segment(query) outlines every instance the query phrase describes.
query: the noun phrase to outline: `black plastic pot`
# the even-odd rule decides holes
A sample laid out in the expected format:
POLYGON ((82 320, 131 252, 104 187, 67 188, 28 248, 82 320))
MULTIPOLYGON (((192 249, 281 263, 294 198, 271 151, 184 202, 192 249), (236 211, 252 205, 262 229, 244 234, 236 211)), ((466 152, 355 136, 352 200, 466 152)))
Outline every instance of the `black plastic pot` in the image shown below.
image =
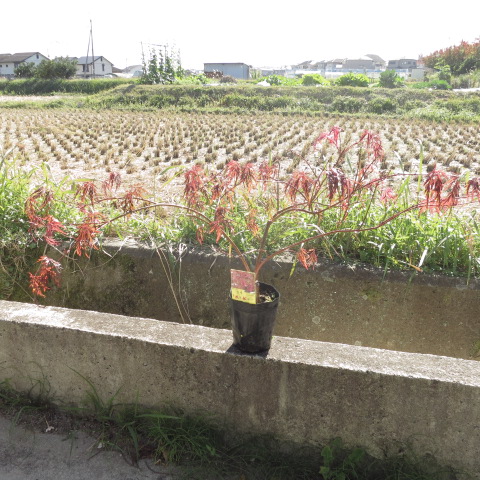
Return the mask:
POLYGON ((240 350, 250 353, 256 353, 266 351, 270 348, 273 331, 276 319, 276 315, 280 296, 278 291, 272 286, 264 283, 259 283, 260 294, 265 293, 272 297, 273 301, 256 304, 251 304, 231 299, 231 317, 234 343, 240 350))

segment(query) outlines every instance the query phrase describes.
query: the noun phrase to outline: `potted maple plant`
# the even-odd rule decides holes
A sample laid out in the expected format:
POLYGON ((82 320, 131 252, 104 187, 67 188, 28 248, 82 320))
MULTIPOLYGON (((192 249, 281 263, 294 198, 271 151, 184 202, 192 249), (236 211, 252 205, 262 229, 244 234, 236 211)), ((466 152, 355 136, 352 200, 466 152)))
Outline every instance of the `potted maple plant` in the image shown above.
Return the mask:
MULTIPOLYGON (((281 158, 257 165, 250 163, 229 162, 220 173, 206 173, 203 166, 197 165, 185 172, 185 198, 188 209, 198 223, 197 238, 201 244, 206 233, 215 234, 217 243, 224 238, 229 247, 242 263, 244 270, 232 269, 230 303, 234 344, 241 350, 247 352, 259 352, 269 350, 280 296, 275 287, 260 281, 261 270, 267 262, 286 251, 295 251, 296 259, 307 269, 314 266, 317 260, 315 248, 307 248, 307 244, 329 235, 344 233, 357 233, 379 227, 398 216, 400 211, 372 226, 359 226, 355 228, 342 228, 342 220, 354 206, 367 205, 379 191, 387 188, 387 177, 379 175, 379 166, 384 154, 379 136, 366 130, 356 141, 345 141, 341 128, 335 127, 317 138, 311 147, 317 152, 324 141, 334 146, 335 154, 327 160, 314 155, 313 160, 303 162, 303 167, 288 173, 282 173, 281 158), (332 212, 339 220, 326 230, 322 229, 323 217, 332 212), (246 251, 242 247, 245 231, 251 236, 256 247, 253 251, 246 251), (277 237, 284 235, 277 248, 271 248, 268 243, 273 228, 277 237), (354 149, 361 152, 354 164, 347 162, 347 154, 354 149), (299 229, 300 224, 306 227, 299 229)), ((417 206, 410 206, 402 211, 413 209, 417 206)))
MULTIPOLYGON (((102 228, 121 217, 146 210, 182 211, 195 226, 197 240, 201 244, 211 235, 216 243, 222 243, 231 255, 239 259, 244 269, 231 269, 232 284, 230 294, 234 344, 247 353, 269 350, 280 296, 275 288, 260 281, 262 268, 272 259, 285 252, 294 252, 296 260, 308 269, 315 265, 317 258, 314 242, 328 236, 347 234, 355 235, 380 228, 406 212, 416 209, 444 209, 456 205, 460 196, 459 176, 449 176, 435 169, 427 174, 423 182, 425 195, 411 203, 390 208, 386 206, 395 200, 394 183, 403 173, 386 173, 380 167, 384 154, 379 135, 366 130, 355 140, 350 140, 338 126, 318 136, 312 146, 315 154, 302 162, 301 168, 285 171, 281 158, 258 164, 229 161, 221 171, 208 170, 202 165, 195 165, 184 172, 184 190, 178 201, 162 202, 148 200, 142 188, 134 187, 122 195, 117 195, 118 177, 113 173, 103 185, 103 196, 91 181, 79 186, 76 196, 84 220, 78 224, 72 239, 73 251, 78 255, 88 255, 91 248, 98 248, 97 237, 102 228), (121 208, 122 213, 114 218, 106 218, 98 212, 99 206, 109 202, 121 208), (359 222, 351 226, 346 221, 354 210, 361 213, 359 222), (370 215, 377 203, 384 205, 384 213, 381 217, 370 215), (326 158, 319 153, 325 141, 334 151, 326 158)), ((44 211, 50 199, 47 192, 38 190, 27 200, 27 212, 33 232, 42 232, 43 240, 53 246, 58 244, 57 236, 65 235, 66 227, 44 211)), ((51 283, 57 281, 59 265, 44 254, 36 274, 30 274, 30 285, 35 294, 44 295, 51 283)), ((467 196, 478 196, 480 191, 479 179, 470 179, 467 185, 467 196)))

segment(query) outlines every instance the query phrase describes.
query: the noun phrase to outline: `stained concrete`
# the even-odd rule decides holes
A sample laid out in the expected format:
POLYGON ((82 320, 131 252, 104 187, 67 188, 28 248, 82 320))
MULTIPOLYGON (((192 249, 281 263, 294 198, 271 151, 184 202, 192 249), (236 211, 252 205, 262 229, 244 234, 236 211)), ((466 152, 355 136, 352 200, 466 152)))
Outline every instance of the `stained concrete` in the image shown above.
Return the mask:
POLYGON ((239 434, 267 434, 300 444, 320 445, 339 435, 348 446, 362 445, 373 455, 381 456, 386 452, 396 451, 399 445, 410 445, 418 455, 432 454, 442 463, 471 472, 478 479, 480 470, 480 363, 467 360, 281 337, 275 337, 267 355, 242 355, 233 348, 231 331, 148 319, 2 301, 0 305, 0 370, 2 378, 9 378, 18 389, 29 389, 33 378, 48 383, 57 400, 77 404, 84 400, 88 386, 78 373, 92 381, 102 398, 108 399, 118 391, 118 401, 135 402, 156 407, 171 403, 191 413, 208 412, 223 427, 239 434))

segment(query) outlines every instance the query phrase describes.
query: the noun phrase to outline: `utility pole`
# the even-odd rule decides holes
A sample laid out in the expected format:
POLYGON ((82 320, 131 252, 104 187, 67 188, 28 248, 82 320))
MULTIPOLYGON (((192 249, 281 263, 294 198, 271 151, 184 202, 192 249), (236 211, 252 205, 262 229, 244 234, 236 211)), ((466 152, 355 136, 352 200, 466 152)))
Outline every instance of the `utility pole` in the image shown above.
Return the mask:
POLYGON ((90 31, 88 45, 87 50, 87 54, 86 58, 84 76, 87 77, 89 72, 89 59, 90 47, 91 45, 92 59, 93 57, 92 66, 92 75, 94 79, 95 77, 95 61, 93 43, 93 33, 92 20, 90 20, 90 31))
POLYGON ((90 20, 91 27, 90 32, 92 48, 92 55, 93 59, 92 66, 92 70, 93 78, 95 78, 95 57, 94 52, 93 37, 93 33, 92 20, 90 20))

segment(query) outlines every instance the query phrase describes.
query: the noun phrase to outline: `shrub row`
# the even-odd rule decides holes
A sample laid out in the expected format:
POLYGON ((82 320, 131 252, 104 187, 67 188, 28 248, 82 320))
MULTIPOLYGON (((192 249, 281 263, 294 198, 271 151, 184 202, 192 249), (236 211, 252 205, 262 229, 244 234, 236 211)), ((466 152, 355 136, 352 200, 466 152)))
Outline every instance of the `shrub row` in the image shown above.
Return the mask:
POLYGON ((278 87, 261 88, 250 86, 158 86, 130 85, 122 86, 89 99, 85 104, 89 106, 113 108, 117 107, 158 109, 177 108, 190 111, 222 109, 247 111, 322 112, 357 114, 420 114, 424 115, 436 109, 445 109, 455 115, 467 114, 469 120, 480 114, 480 96, 473 94, 460 97, 451 92, 404 89, 362 89, 351 87, 319 88, 311 87, 292 88, 278 87))
MULTIPOLYGON (((404 115, 436 121, 480 121, 480 94, 475 93, 460 95, 443 90, 433 90, 339 87, 258 87, 251 85, 229 85, 211 86, 189 85, 139 85, 135 80, 115 79, 75 80, 49 80, 27 79, 29 80, 0 81, 0 92, 13 95, 36 95, 54 93, 99 94, 88 98, 77 105, 93 108, 155 109, 178 109, 184 111, 211 111, 246 112, 257 111, 312 114, 325 113, 389 115, 404 115)), ((67 100, 60 100, 55 103, 43 104, 45 108, 55 108, 69 105, 67 100)), ((14 108, 18 105, 3 105, 14 108)))
POLYGON ((128 84, 135 83, 135 80, 114 78, 116 79, 77 79, 73 80, 55 79, 29 79, 7 80, 0 80, 0 93, 10 95, 41 95, 55 93, 94 94, 117 87, 122 84, 128 84))

